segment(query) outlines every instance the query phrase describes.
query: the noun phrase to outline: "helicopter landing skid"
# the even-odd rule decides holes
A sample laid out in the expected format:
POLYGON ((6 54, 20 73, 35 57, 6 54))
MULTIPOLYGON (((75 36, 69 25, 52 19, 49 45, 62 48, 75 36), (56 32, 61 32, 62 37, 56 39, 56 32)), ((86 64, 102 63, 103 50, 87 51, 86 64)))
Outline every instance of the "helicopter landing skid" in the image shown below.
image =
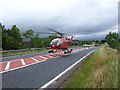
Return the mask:
POLYGON ((73 49, 69 50, 68 49, 64 51, 64 54, 71 53, 73 49))
POLYGON ((50 50, 52 51, 48 51, 48 53, 53 53, 55 51, 50 50))
POLYGON ((56 51, 50 50, 52 51, 48 51, 48 53, 54 53, 58 51, 56 51))

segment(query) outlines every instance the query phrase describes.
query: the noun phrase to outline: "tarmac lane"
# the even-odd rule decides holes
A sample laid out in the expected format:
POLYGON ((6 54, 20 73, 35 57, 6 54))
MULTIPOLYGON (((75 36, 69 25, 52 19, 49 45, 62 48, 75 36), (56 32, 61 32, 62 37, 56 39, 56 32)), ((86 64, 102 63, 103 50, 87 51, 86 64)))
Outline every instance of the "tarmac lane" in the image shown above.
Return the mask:
POLYGON ((63 71, 79 60, 79 59, 83 57, 90 52, 96 49, 97 48, 87 48, 85 49, 80 49, 74 50, 71 54, 65 55, 61 53, 57 53, 56 55, 50 54, 51 55, 40 56, 42 55, 31 57, 32 58, 27 58, 22 60, 20 59, 19 61, 9 62, 9 65, 7 62, 7 65, 5 64, 6 66, 8 65, 7 69, 12 69, 10 68, 16 67, 22 65, 22 67, 18 69, 10 70, 12 71, 7 71, 2 73, 2 87, 5 88, 39 88, 41 87, 52 79, 58 75, 63 71), (18 63, 16 64, 14 66, 14 63, 18 63), (25 65, 22 64, 24 63, 25 65))

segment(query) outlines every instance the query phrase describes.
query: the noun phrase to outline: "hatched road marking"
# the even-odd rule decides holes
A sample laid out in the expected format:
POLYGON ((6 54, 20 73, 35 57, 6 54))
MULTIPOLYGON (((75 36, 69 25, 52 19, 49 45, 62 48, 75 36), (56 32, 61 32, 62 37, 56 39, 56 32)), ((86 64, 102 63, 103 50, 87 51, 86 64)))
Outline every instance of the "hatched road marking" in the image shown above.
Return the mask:
POLYGON ((49 59, 40 55, 39 57, 45 59, 49 59))
POLYGON ((5 70, 8 70, 10 66, 11 61, 7 62, 7 64, 5 68, 5 70))
POLYGON ((32 57, 30 58, 32 59, 37 62, 38 62, 38 60, 32 57))
POLYGON ((22 65, 26 65, 25 61, 23 60, 25 59, 21 59, 21 61, 22 65))
MULTIPOLYGON (((3 73, 14 70, 21 68, 22 68, 32 65, 43 62, 47 60, 52 58, 56 58, 60 57, 64 55, 69 55, 67 54, 62 53, 64 52, 59 52, 55 53, 47 54, 41 56, 41 55, 36 56, 22 59, 12 60, 12 61, 1 62, 0 65, 1 66, 3 67, 0 69, 0 73, 3 73), (19 60, 21 61, 19 62, 18 60, 19 60)), ((70 53, 69 54, 70 54, 85 50, 86 49, 88 48, 81 48, 79 49, 74 50, 70 53)))
POLYGON ((53 58, 53 57, 49 55, 45 55, 51 58, 53 58))

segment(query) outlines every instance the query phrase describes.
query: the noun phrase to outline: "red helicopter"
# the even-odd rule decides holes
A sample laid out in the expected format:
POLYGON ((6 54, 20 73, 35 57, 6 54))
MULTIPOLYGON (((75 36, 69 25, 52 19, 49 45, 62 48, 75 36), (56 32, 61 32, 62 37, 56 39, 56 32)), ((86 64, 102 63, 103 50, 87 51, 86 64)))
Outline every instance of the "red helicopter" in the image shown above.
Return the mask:
POLYGON ((42 33, 45 34, 57 34, 61 36, 58 38, 53 39, 50 44, 51 50, 47 52, 50 52, 48 53, 57 52, 59 50, 65 51, 64 52, 64 54, 71 53, 72 49, 69 50, 68 47, 69 43, 72 42, 73 37, 72 35, 70 39, 69 39, 64 36, 63 37, 64 33, 61 33, 53 29, 47 29, 54 32, 55 33, 42 33))

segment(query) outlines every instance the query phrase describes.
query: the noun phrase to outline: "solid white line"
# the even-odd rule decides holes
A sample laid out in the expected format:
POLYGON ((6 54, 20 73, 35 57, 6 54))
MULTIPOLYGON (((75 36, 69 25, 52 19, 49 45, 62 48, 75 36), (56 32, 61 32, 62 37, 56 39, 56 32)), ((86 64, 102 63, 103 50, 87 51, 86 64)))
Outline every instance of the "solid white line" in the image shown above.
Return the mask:
POLYGON ((32 57, 30 58, 32 59, 37 62, 38 62, 38 60, 32 57))
POLYGON ((5 69, 6 70, 8 70, 10 66, 10 63, 12 62, 9 61, 6 66, 5 69))
POLYGON ((51 80, 41 87, 42 88, 46 88, 54 82, 64 74, 71 69, 77 64, 89 55, 95 50, 92 51, 86 55, 84 56, 79 60, 73 64, 61 73, 57 76, 51 80))
POLYGON ((49 59, 44 57, 42 57, 44 56, 40 56, 38 57, 45 59, 49 59))
POLYGON ((26 65, 25 61, 23 60, 25 59, 21 59, 21 61, 22 65, 26 65))

